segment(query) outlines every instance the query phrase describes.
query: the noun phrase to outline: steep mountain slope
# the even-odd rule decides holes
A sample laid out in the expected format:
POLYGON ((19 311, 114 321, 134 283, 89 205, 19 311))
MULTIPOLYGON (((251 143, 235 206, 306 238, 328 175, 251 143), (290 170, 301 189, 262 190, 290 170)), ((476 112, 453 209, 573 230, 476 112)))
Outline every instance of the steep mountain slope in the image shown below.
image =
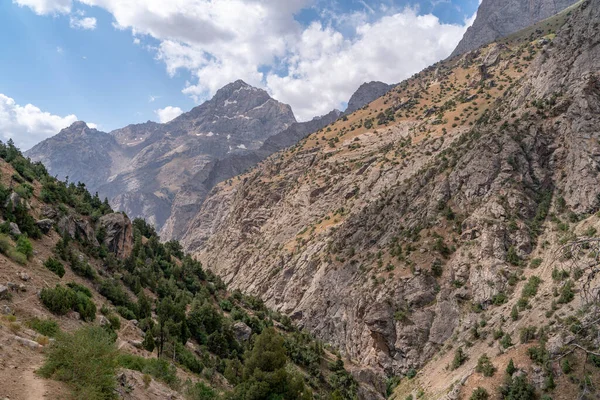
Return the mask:
MULTIPOLYGON (((415 373, 415 369, 428 365, 422 388, 414 380, 401 387, 403 395, 425 391, 432 398, 442 398, 457 380, 467 382, 475 362, 496 341, 485 342, 484 332, 500 331, 515 343, 524 323, 543 324, 542 310, 560 313, 538 338, 544 343, 564 337, 576 308, 589 303, 560 306, 573 300, 568 291, 583 290, 590 281, 594 299, 598 294, 597 263, 571 273, 572 281, 553 277, 559 246, 577 238, 587 225, 594 236, 598 209, 599 167, 600 48, 597 34, 600 0, 587 0, 573 9, 509 39, 433 66, 401 84, 376 102, 300 142, 297 146, 268 158, 253 171, 214 188, 183 239, 184 246, 233 286, 261 296, 268 305, 283 312, 322 339, 335 343, 354 361, 375 367, 389 376, 415 373), (518 281, 534 277, 545 282, 543 296, 536 297, 538 286, 519 297, 523 285, 518 281), (548 263, 540 271, 524 269, 530 259, 536 267, 545 259, 548 263), (449 349, 462 347, 454 367, 449 349), (510 321, 513 306, 522 316, 510 321)), ((518 359, 524 373, 531 375, 538 391, 557 373, 518 359)), ((573 381, 561 379, 566 389, 551 398, 572 398, 573 381)), ((514 349, 505 338, 501 350, 509 348, 527 355, 528 339, 514 349)), ((598 313, 577 314, 584 327, 592 324, 598 313)), ((456 385, 451 398, 460 396, 460 385, 456 385)), ((598 349, 597 337, 591 341, 591 349, 598 349)), ((575 331, 588 341, 589 332, 575 331)), ((596 369, 590 379, 599 382, 596 369)), ((586 366, 586 357, 577 361, 586 366)))
POLYGON ((266 308, 261 300, 238 292, 229 292, 221 280, 183 252, 177 242, 161 243, 153 228, 141 220, 130 221, 128 217, 112 210, 83 187, 58 181, 49 175, 43 166, 27 161, 13 145, 0 143, 0 355, 0 398, 19 400, 42 399, 190 399, 217 399, 240 400, 251 398, 330 399, 380 398, 371 386, 358 383, 345 367, 358 376, 367 372, 335 356, 334 350, 294 327, 289 318, 266 308))
POLYGON ((473 25, 469 27, 451 57, 466 53, 523 29, 540 21, 556 14, 580 0, 483 0, 480 5, 473 25))
POLYGON ((315 118, 311 121, 293 124, 288 128, 268 138, 259 149, 239 154, 230 154, 207 164, 197 173, 178 191, 172 204, 169 216, 161 230, 161 237, 166 240, 177 239, 181 238, 187 230, 191 219, 199 210, 211 189, 217 184, 245 172, 273 153, 295 144, 310 133, 314 132, 336 121, 341 115, 340 111, 335 110, 324 116, 315 118))

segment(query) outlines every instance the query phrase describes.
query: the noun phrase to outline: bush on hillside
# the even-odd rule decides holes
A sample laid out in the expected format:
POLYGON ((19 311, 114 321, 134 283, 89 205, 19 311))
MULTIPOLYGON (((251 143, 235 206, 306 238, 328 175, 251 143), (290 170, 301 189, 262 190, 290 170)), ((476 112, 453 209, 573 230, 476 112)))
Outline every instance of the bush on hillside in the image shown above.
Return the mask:
POLYGON ((44 264, 45 267, 57 275, 61 278, 63 277, 65 273, 65 269, 62 263, 55 258, 53 257, 49 257, 44 264))
POLYGON ((86 294, 74 290, 68 287, 58 285, 54 288, 46 288, 42 289, 40 296, 42 303, 52 312, 58 315, 64 315, 72 310, 78 312, 84 321, 92 321, 95 319, 96 307, 95 305, 86 294))
POLYGON ((53 345, 48 350, 46 362, 38 372, 41 376, 66 382, 74 388, 76 399, 116 399, 115 389, 116 385, 115 375, 117 364, 117 349, 110 336, 101 327, 90 327, 83 328, 72 334, 60 334, 53 345))

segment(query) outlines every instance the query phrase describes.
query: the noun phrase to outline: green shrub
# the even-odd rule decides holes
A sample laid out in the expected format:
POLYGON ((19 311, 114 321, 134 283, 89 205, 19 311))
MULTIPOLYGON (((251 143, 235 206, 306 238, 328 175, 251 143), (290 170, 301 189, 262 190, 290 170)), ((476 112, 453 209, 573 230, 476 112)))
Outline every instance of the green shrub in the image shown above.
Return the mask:
POLYGON ((45 267, 57 275, 61 278, 63 277, 65 273, 65 269, 62 263, 56 259, 52 257, 49 257, 44 264, 45 267))
POLYGON ((58 335, 54 344, 50 346, 45 364, 37 371, 41 376, 66 382, 74 388, 76 399, 116 399, 115 389, 116 385, 115 375, 117 363, 117 350, 110 336, 101 327, 85 327, 72 334, 62 334, 58 335))
POLYGON ((117 331, 121 328, 121 324, 120 319, 117 315, 111 313, 106 316, 106 317, 108 320, 112 329, 115 331, 117 331))
POLYGON ((522 296, 523 298, 527 298, 534 297, 537 293, 539 286, 540 285, 542 281, 539 277, 535 276, 531 276, 528 281, 526 285, 524 287, 522 292, 522 296))
POLYGON ((518 266, 521 264, 521 260, 514 246, 510 246, 507 252, 506 259, 507 262, 513 265, 518 266))
POLYGON ((534 326, 527 326, 529 327, 522 328, 520 331, 520 342, 523 344, 530 342, 530 341, 535 339, 537 328, 534 326))
POLYGON ((512 346, 513 345, 511 336, 507 333, 506 332, 500 341, 501 346, 506 349, 507 348, 512 346))
POLYGON ((64 315, 72 310, 78 312, 84 321, 92 321, 95 319, 96 307, 94 303, 84 294, 76 291, 68 287, 57 285, 54 289, 46 288, 42 289, 40 296, 42 303, 52 312, 58 315, 64 315))
POLYGON ((514 362, 512 358, 511 358, 508 364, 506 369, 506 373, 510 376, 512 376, 517 369, 516 368, 514 364, 514 362))
POLYGON ((528 353, 531 360, 535 363, 541 366, 545 366, 549 358, 549 353, 546 348, 544 343, 540 343, 540 345, 532 347, 528 349, 528 353))
POLYGON ((218 398, 217 394, 213 389, 201 382, 197 382, 187 390, 187 395, 190 400, 210 400, 218 398))
POLYGON ((472 393, 470 400, 488 400, 489 398, 489 394, 484 388, 478 387, 472 393))
POLYGON ((28 238, 24 235, 21 235, 17 240, 16 246, 16 250, 27 257, 27 259, 31 259, 33 256, 33 247, 31 243, 28 238))
POLYGON ((539 267, 542 263, 544 261, 540 258, 535 258, 531 260, 530 264, 530 268, 534 269, 539 267))
POLYGON ((136 319, 136 314, 126 307, 122 306, 117 306, 119 307, 116 307, 118 313, 124 318, 128 320, 132 320, 136 319))
POLYGON ((417 373, 416 369, 412 368, 410 369, 409 369, 406 375, 409 379, 413 379, 417 374, 417 373))
POLYGON ((54 289, 48 288, 42 289, 40 296, 42 303, 52 312, 58 315, 65 315, 73 308, 76 302, 76 293, 71 289, 57 285, 54 289))
POLYGON ((516 305, 512 307, 511 314, 511 319, 514 321, 516 321, 519 317, 518 307, 516 305))
POLYGON ((450 370, 454 370, 458 368, 464 364, 464 363, 468 358, 466 354, 464 352, 462 347, 459 347, 455 352, 455 354, 452 362, 450 366, 450 370))
POLYGON ((478 360, 476 371, 483 374, 485 377, 489 377, 493 376, 497 369, 496 368, 492 363, 487 354, 483 354, 478 360))
POLYGON ((566 304, 570 302, 574 299, 574 283, 571 279, 565 282, 565 283, 561 288, 559 294, 560 292, 560 296, 558 300, 558 303, 562 304, 566 304))
POLYGON ((89 288, 86 287, 75 282, 71 282, 67 283, 67 286, 76 292, 81 293, 88 297, 88 298, 92 298, 92 293, 89 288))
POLYGON ((56 321, 49 319, 42 319, 34 318, 27 323, 29 327, 42 335, 50 337, 55 337, 59 333, 60 329, 56 321))
POLYGON ((536 397, 535 392, 535 388, 527 380, 525 376, 517 376, 509 381, 509 382, 500 389, 503 400, 535 400, 536 397))
POLYGON ((0 252, 5 255, 12 260, 18 263, 23 265, 27 263, 27 257, 22 253, 18 252, 12 243, 10 237, 5 234, 0 234, 0 252))
POLYGON ((171 386, 176 386, 179 382, 176 372, 176 368, 166 360, 153 358, 147 359, 142 357, 129 354, 119 354, 117 361, 119 366, 124 368, 138 371, 152 376, 156 379, 161 381, 171 386))

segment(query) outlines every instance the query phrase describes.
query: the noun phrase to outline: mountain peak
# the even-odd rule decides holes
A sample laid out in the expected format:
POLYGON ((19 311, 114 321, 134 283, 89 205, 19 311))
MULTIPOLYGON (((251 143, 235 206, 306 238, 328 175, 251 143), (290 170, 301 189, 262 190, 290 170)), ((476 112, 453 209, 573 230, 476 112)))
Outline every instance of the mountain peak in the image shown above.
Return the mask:
POLYGON ((73 123, 68 127, 62 130, 86 130, 90 129, 86 122, 84 121, 77 121, 73 123))
POLYGON ((349 101, 345 114, 350 114, 368 104, 387 93, 393 86, 379 81, 364 82, 352 96, 349 101))

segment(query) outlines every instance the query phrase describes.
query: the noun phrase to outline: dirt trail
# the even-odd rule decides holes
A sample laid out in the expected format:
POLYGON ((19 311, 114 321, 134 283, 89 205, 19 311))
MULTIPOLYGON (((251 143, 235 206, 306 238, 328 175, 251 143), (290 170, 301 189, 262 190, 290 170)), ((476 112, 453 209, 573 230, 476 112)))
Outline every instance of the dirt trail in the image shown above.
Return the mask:
POLYGON ((33 367, 24 371, 22 377, 23 384, 26 389, 25 394, 25 400, 34 400, 43 399, 47 392, 45 380, 36 375, 34 371, 39 367, 33 367))

